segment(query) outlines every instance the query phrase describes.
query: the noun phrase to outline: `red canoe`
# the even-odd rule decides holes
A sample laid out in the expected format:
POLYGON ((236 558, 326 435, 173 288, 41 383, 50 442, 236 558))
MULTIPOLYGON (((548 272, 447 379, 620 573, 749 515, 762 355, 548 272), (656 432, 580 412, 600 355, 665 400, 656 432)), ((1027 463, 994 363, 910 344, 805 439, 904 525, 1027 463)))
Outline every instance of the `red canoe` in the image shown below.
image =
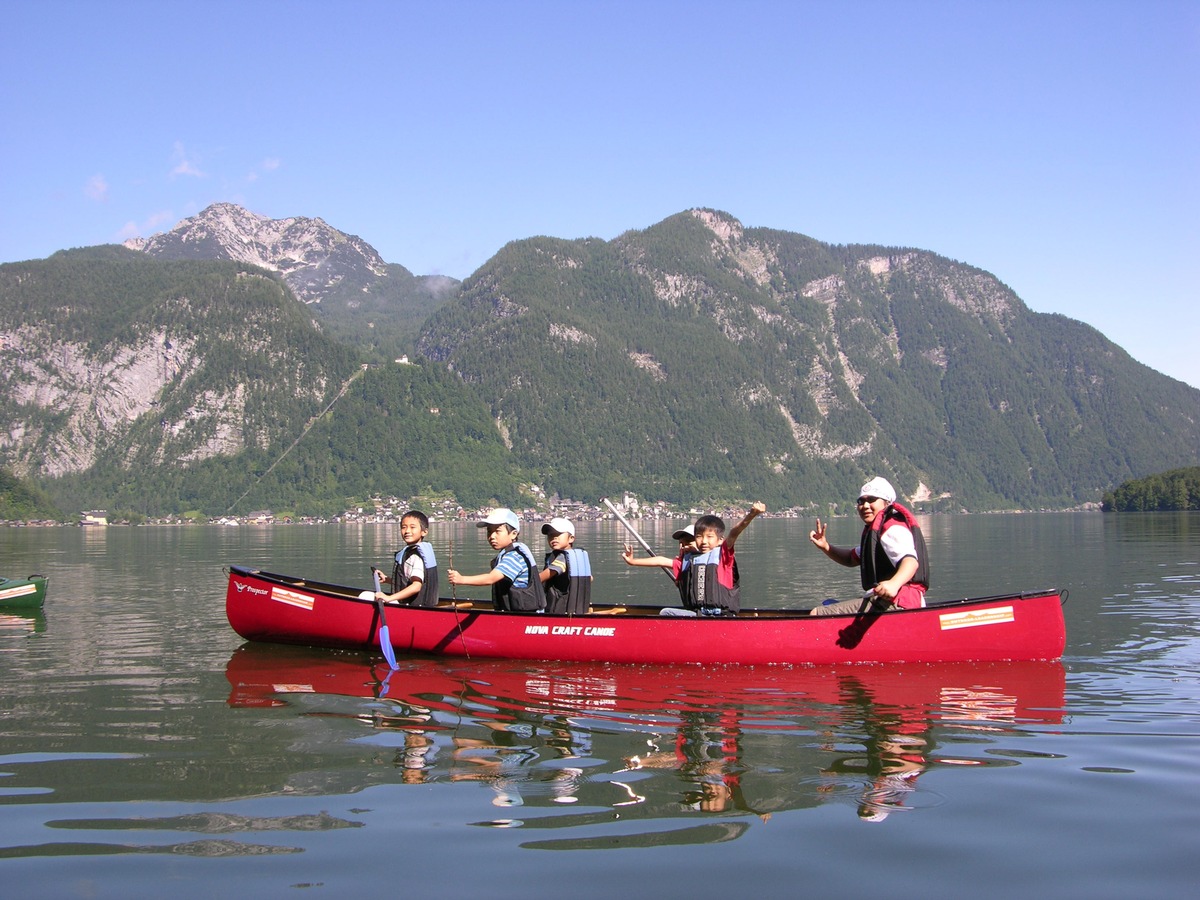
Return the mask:
MULTIPOLYGON (((811 618, 802 610, 745 609, 737 617, 699 618, 660 616, 658 607, 593 605, 593 614, 576 617, 498 612, 483 602, 444 600, 434 609, 388 605, 385 617, 395 651, 468 657, 654 664, 813 664, 1025 660, 1059 660, 1066 642, 1060 592, 1044 591, 933 603, 925 609, 811 618)), ((378 647, 380 624, 373 592, 234 566, 230 568, 225 609, 233 629, 246 640, 368 650, 378 647)))

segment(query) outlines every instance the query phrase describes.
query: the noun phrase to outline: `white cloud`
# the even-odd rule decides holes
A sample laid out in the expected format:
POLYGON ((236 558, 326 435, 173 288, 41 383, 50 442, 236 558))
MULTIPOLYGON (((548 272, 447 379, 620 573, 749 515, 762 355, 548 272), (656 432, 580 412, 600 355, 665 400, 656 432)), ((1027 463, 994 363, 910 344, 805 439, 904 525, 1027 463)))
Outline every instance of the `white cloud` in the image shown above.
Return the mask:
POLYGON ((169 210, 162 210, 151 214, 140 224, 131 220, 125 223, 117 233, 117 241, 121 242, 146 235, 152 235, 164 229, 163 226, 169 226, 175 222, 175 214, 169 210))
POLYGON ((144 223, 145 230, 152 231, 159 228, 164 225, 173 223, 174 219, 174 213, 168 209, 151 214, 144 223))
POLYGON ((88 181, 84 189, 85 195, 90 199, 99 202, 104 202, 108 200, 109 186, 103 175, 98 174, 91 177, 88 181))
POLYGON ((193 159, 189 157, 182 142, 177 140, 174 144, 172 158, 175 164, 171 171, 171 176, 207 177, 206 173, 202 171, 193 159))
POLYGON ((259 178, 261 174, 274 172, 282 166, 282 161, 277 157, 268 157, 263 160, 254 171, 250 172, 247 176, 246 181, 250 183, 256 182, 259 178))

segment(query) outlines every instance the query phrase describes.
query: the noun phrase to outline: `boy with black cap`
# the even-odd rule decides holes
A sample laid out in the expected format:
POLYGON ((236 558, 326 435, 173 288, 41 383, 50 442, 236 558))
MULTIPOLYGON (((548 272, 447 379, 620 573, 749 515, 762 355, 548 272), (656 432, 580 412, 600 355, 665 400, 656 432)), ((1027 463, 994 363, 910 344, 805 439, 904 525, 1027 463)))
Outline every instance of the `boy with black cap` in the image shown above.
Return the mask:
POLYGON ((517 540, 519 533, 519 522, 515 513, 506 508, 495 508, 477 526, 487 528, 487 541, 498 554, 491 562, 492 570, 478 575, 464 575, 451 568, 446 575, 452 585, 491 586, 494 607, 498 610, 516 612, 542 612, 545 607, 545 595, 537 573, 536 562, 529 548, 517 540))
POLYGON ((545 589, 547 605, 546 610, 550 614, 584 615, 589 611, 592 579, 589 556, 586 550, 574 548, 575 537, 573 524, 565 518, 557 517, 541 526, 542 534, 547 536, 550 549, 545 558, 545 567, 539 575, 545 589))

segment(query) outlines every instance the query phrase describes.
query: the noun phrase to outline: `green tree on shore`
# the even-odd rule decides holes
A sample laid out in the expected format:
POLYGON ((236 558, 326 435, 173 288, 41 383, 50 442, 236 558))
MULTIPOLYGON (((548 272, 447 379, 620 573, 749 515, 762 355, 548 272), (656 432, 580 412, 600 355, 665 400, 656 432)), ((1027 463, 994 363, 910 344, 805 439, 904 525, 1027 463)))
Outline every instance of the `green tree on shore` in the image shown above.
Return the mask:
POLYGON ((0 469, 0 521, 35 521, 48 519, 63 520, 65 516, 44 493, 23 481, 4 469, 0 469))
POLYGON ((1179 469, 1125 482, 1114 491, 1104 493, 1102 508, 1106 511, 1132 512, 1139 511, 1175 511, 1200 510, 1200 466, 1179 469))

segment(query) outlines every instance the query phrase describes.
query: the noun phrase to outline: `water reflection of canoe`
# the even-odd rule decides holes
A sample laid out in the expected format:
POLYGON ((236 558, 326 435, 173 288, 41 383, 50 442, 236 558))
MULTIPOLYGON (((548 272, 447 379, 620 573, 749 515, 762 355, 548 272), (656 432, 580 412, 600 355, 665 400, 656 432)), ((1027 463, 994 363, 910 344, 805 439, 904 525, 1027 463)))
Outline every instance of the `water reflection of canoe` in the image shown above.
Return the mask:
MULTIPOLYGON (((657 606, 595 606, 588 616, 529 615, 493 611, 489 603, 443 599, 436 608, 422 608, 388 605, 386 613, 392 646, 399 651, 468 657, 665 664, 815 664, 1059 659, 1065 647, 1065 629, 1059 592, 1049 590, 933 603, 925 609, 810 618, 803 610, 744 609, 737 617, 691 618, 660 616, 657 606)), ((227 619, 237 633, 248 640, 353 649, 377 648, 380 623, 372 593, 233 565, 229 572, 226 602, 227 619)))
POLYGON ((46 629, 46 618, 44 610, 39 608, 23 608, 15 609, 3 608, 0 612, 0 633, 43 633, 46 629))
POLYGON ((231 656, 225 672, 231 688, 229 705, 244 707, 285 705, 289 695, 308 694, 377 698, 431 710, 458 712, 468 705, 476 718, 507 720, 519 715, 581 715, 597 719, 673 727, 686 714, 736 708, 743 714, 741 728, 754 731, 758 719, 767 731, 774 727, 763 713, 821 714, 826 708, 857 704, 865 695, 876 708, 906 709, 911 717, 1016 724, 1060 724, 1064 715, 1065 675, 1061 662, 948 663, 835 666, 736 666, 709 668, 686 665, 643 665, 420 658, 405 659, 396 673, 370 664, 370 657, 360 653, 331 653, 315 649, 246 643, 231 656))
POLYGON ((23 579, 12 579, 0 576, 0 608, 7 609, 34 609, 42 607, 45 597, 47 583, 48 579, 44 576, 35 574, 23 579))
POLYGON ((394 672, 366 653, 247 643, 232 654, 226 669, 232 707, 295 706, 302 722, 327 717, 355 720, 373 730, 372 746, 394 748, 395 777, 406 785, 475 782, 490 789, 492 805, 505 808, 504 817, 473 823, 529 830, 522 848, 605 849, 722 842, 737 839, 756 817, 833 803, 855 805, 860 818, 872 821, 928 803, 929 792, 916 781, 929 768, 1015 764, 1003 759, 949 754, 938 746, 951 735, 964 735, 970 748, 1064 719, 1065 675, 1061 662, 958 663, 827 666, 700 667, 409 657, 394 672), (511 818, 521 806, 541 808, 536 815, 511 818), (736 818, 699 823, 696 816, 736 818))

